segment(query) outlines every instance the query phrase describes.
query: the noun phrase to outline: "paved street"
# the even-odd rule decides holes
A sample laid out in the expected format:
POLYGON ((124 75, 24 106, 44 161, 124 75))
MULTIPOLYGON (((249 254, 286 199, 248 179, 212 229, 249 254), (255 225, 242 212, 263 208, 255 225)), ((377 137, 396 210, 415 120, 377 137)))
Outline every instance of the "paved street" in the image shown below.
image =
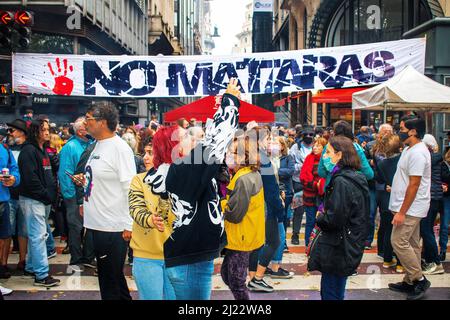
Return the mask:
MULTIPOLYGON (((33 286, 33 280, 22 278, 21 273, 15 270, 18 259, 18 254, 11 255, 9 266, 14 276, 8 280, 2 280, 2 285, 15 290, 13 294, 4 299, 9 300, 97 300, 101 298, 98 289, 98 279, 94 274, 94 270, 87 268, 82 274, 75 274, 68 270, 69 255, 60 254, 65 244, 58 241, 58 254, 56 258, 51 259, 50 271, 56 278, 61 279, 61 286, 49 289, 33 286)), ((289 246, 290 252, 284 255, 284 268, 295 273, 294 279, 284 280, 265 278, 275 287, 276 291, 272 293, 251 293, 251 298, 255 300, 320 300, 320 273, 314 272, 309 274, 306 269, 306 256, 301 242, 301 246, 289 246)), ((382 269, 382 259, 378 257, 375 248, 366 252, 358 271, 358 275, 350 277, 347 284, 346 300, 405 300, 405 295, 389 291, 387 283, 401 281, 402 275, 396 273, 394 269, 382 269)), ((443 263, 446 274, 427 276, 431 283, 431 288, 428 292, 426 299, 439 300, 450 300, 450 259, 443 263)), ((220 274, 221 258, 215 261, 212 300, 233 300, 233 296, 221 279, 220 274)), ((138 294, 131 273, 131 267, 126 263, 125 272, 133 298, 138 299, 138 294)))

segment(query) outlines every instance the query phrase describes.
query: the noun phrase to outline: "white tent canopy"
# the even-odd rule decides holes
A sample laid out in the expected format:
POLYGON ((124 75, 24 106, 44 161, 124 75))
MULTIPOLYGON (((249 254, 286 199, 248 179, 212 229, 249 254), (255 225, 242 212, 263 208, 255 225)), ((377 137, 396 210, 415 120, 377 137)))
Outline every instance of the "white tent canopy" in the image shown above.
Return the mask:
POLYGON ((401 111, 423 111, 450 112, 450 87, 445 86, 431 79, 417 71, 412 66, 408 66, 401 72, 389 80, 381 84, 366 90, 360 91, 352 95, 352 110, 384 110, 386 115, 386 110, 401 111))

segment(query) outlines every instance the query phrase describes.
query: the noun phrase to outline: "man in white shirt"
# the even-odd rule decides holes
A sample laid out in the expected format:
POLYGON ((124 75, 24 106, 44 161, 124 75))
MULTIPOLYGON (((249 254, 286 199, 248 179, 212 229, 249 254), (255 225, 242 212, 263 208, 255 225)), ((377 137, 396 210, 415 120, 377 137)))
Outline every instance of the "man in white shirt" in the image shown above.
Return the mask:
POLYGON ((83 209, 84 213, 84 227, 90 230, 93 234, 94 246, 98 269, 98 276, 102 300, 132 300, 130 295, 123 271, 124 263, 128 246, 127 241, 131 240, 131 233, 133 221, 129 213, 128 194, 132 178, 136 175, 136 168, 133 153, 129 145, 114 133, 118 122, 118 113, 114 106, 103 104, 90 107, 86 114, 86 130, 98 141, 87 162, 83 179, 85 190, 83 209))
POLYGON ((407 146, 404 150, 399 161, 392 185, 389 208, 394 215, 391 240, 394 251, 405 270, 405 276, 402 282, 389 284, 389 288, 394 291, 408 293, 407 300, 413 300, 422 299, 431 283, 423 276, 421 265, 420 230, 420 220, 426 217, 429 210, 431 198, 431 156, 427 147, 422 141, 425 134, 425 120, 416 118, 405 121, 405 126, 399 134, 400 138, 407 146))

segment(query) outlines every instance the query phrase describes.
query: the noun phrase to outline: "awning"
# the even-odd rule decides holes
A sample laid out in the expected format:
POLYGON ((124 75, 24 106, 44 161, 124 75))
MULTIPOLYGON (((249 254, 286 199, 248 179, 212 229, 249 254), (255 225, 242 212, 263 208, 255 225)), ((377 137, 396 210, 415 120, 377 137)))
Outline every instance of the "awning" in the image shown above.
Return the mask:
MULTIPOLYGON (((209 118, 213 118, 214 114, 217 110, 215 103, 215 96, 208 96, 192 103, 170 111, 164 114, 164 122, 174 122, 181 118, 185 118, 189 120, 194 117, 198 121, 205 122, 209 118)), ((275 121, 274 113, 262 108, 240 100, 241 104, 239 111, 239 123, 247 123, 251 121, 255 121, 259 123, 271 123, 275 121)))
POLYGON ((324 90, 314 95, 313 94, 312 103, 332 103, 337 104, 352 103, 352 94, 366 89, 369 87, 357 87, 353 88, 332 89, 324 90))

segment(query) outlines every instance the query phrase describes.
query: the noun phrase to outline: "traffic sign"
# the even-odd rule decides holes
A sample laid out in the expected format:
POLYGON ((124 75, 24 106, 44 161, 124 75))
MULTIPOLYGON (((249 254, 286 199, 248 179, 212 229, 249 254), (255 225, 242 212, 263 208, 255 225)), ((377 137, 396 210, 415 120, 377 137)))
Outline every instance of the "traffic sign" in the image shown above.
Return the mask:
POLYGON ((0 11, 0 25, 8 26, 11 25, 14 21, 14 16, 12 12, 6 11, 0 11))
POLYGON ((34 23, 34 15, 32 12, 28 11, 17 11, 15 14, 14 19, 17 24, 24 26, 32 26, 34 23))

